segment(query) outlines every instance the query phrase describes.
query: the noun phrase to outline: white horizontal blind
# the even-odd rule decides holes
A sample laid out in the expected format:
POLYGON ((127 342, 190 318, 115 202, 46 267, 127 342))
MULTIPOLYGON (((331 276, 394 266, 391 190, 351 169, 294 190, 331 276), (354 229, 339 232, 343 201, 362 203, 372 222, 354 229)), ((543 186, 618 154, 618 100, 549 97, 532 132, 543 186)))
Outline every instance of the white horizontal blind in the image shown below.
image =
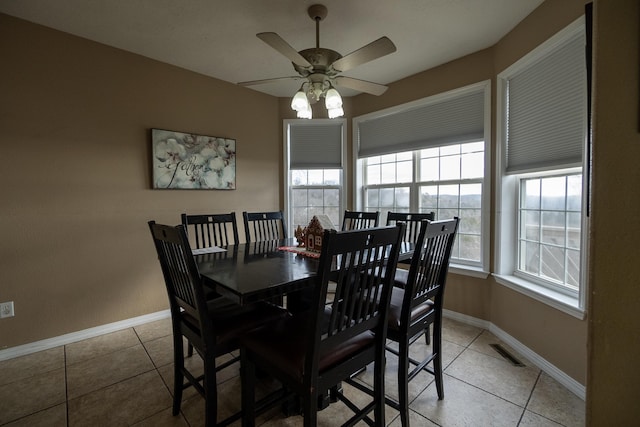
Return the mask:
POLYGON ((342 122, 327 124, 293 124, 289 126, 290 138, 290 169, 297 169, 342 168, 342 122))
POLYGON ((437 102, 364 121, 358 123, 358 157, 362 158, 371 156, 426 148, 451 144, 470 142, 484 139, 484 90, 480 90, 456 96, 437 102))
POLYGON ((507 79, 507 143, 506 148, 507 174, 535 170, 581 165, 586 123, 586 87, 585 37, 583 29, 552 51, 507 79))

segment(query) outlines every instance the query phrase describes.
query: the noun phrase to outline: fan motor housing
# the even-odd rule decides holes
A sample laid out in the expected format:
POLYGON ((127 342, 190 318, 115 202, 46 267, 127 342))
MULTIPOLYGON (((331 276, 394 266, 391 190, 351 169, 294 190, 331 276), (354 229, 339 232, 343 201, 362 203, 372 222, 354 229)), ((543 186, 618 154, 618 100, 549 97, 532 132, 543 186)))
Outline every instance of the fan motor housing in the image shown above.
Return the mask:
POLYGON ((300 66, 294 63, 292 63, 296 71, 305 77, 313 73, 319 73, 326 74, 330 76, 336 75, 337 73, 330 65, 343 56, 334 50, 323 48, 309 48, 299 52, 308 62, 312 64, 313 68, 311 71, 306 67, 300 66))

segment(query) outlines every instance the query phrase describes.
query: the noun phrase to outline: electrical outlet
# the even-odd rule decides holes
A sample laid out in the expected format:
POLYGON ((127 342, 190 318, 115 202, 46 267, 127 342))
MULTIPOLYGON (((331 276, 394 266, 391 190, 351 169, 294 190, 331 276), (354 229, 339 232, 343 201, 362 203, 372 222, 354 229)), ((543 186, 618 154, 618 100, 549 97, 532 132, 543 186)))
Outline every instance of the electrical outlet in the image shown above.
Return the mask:
POLYGON ((13 301, 8 302, 0 303, 0 318, 14 317, 14 305, 13 301))

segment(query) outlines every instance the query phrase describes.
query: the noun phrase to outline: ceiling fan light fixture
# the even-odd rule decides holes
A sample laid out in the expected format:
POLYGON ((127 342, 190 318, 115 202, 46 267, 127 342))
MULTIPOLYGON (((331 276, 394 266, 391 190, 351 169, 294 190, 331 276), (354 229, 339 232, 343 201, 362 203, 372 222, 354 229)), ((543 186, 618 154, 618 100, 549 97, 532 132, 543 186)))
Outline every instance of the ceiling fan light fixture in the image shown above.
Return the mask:
POLYGON ((303 119, 312 119, 312 110, 310 105, 308 105, 306 109, 298 110, 297 113, 297 117, 303 119))
POLYGON ((294 96, 291 103, 291 108, 296 111, 310 110, 310 106, 309 101, 305 92, 301 88, 294 96))
POLYGON ((328 117, 331 119, 339 117, 342 117, 344 114, 343 108, 342 107, 338 107, 336 108, 328 109, 328 117))
POLYGON ((327 90, 325 97, 325 105, 328 110, 337 109, 342 107, 342 99, 338 91, 332 87, 327 90))

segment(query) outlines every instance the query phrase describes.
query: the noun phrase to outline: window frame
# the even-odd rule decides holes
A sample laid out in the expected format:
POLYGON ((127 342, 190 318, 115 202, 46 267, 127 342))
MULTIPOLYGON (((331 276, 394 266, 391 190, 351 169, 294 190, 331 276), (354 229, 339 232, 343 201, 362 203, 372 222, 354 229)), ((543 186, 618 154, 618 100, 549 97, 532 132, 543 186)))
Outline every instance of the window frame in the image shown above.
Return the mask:
POLYGON ((496 225, 494 230, 495 236, 495 262, 493 275, 497 283, 537 300, 579 319, 584 319, 586 311, 586 301, 588 290, 588 247, 589 225, 587 212, 589 171, 588 165, 587 126, 583 129, 583 153, 581 163, 561 166, 536 168, 509 174, 506 170, 507 118, 508 113, 507 88, 509 77, 530 65, 540 58, 552 52, 579 31, 585 31, 585 20, 582 16, 497 75, 496 82, 496 138, 495 199, 496 225), (519 240, 520 180, 526 178, 573 174, 582 173, 581 228, 580 251, 580 273, 579 290, 575 292, 518 272, 519 240))
MULTIPOLYGON (((491 233, 490 228, 492 179, 491 167, 491 81, 487 80, 456 89, 357 117, 352 120, 352 129, 353 141, 352 150, 353 184, 354 206, 359 210, 364 209, 366 197, 364 184, 366 162, 358 157, 358 121, 367 120, 390 114, 400 113, 410 109, 444 101, 474 91, 484 91, 484 172, 482 180, 481 223, 481 261, 465 263, 452 260, 449 268, 450 272, 479 278, 487 278, 490 273, 490 247, 491 233)), ((410 187, 410 202, 413 209, 418 210, 420 186, 426 183, 419 180, 417 160, 419 162, 419 150, 412 150, 412 181, 407 183, 388 184, 391 187, 406 186, 410 187)), ((440 181, 425 181, 434 184, 443 184, 451 180, 442 180, 440 181)), ((385 222, 387 218, 380 218, 381 223, 385 222)), ((462 179, 456 182, 462 183, 466 180, 462 179)), ((443 144, 437 147, 456 144, 443 144)), ((471 141, 464 141, 459 144, 467 143, 471 141)))
MULTIPOLYGON (((340 194, 339 199, 339 212, 343 212, 346 208, 347 192, 347 165, 346 158, 347 152, 346 135, 347 119, 285 119, 283 122, 283 165, 284 172, 283 181, 284 185, 283 190, 284 208, 286 225, 289 235, 293 236, 294 231, 298 224, 293 223, 293 209, 291 193, 292 189, 297 188, 318 189, 339 189, 340 194), (289 128, 292 126, 304 126, 319 125, 334 126, 341 125, 341 181, 340 185, 320 185, 294 186, 291 181, 291 173, 292 169, 290 163, 290 151, 289 128)), ((316 169, 328 170, 333 168, 328 167, 316 169)), ((307 168, 303 170, 310 170, 314 168, 307 168)))

